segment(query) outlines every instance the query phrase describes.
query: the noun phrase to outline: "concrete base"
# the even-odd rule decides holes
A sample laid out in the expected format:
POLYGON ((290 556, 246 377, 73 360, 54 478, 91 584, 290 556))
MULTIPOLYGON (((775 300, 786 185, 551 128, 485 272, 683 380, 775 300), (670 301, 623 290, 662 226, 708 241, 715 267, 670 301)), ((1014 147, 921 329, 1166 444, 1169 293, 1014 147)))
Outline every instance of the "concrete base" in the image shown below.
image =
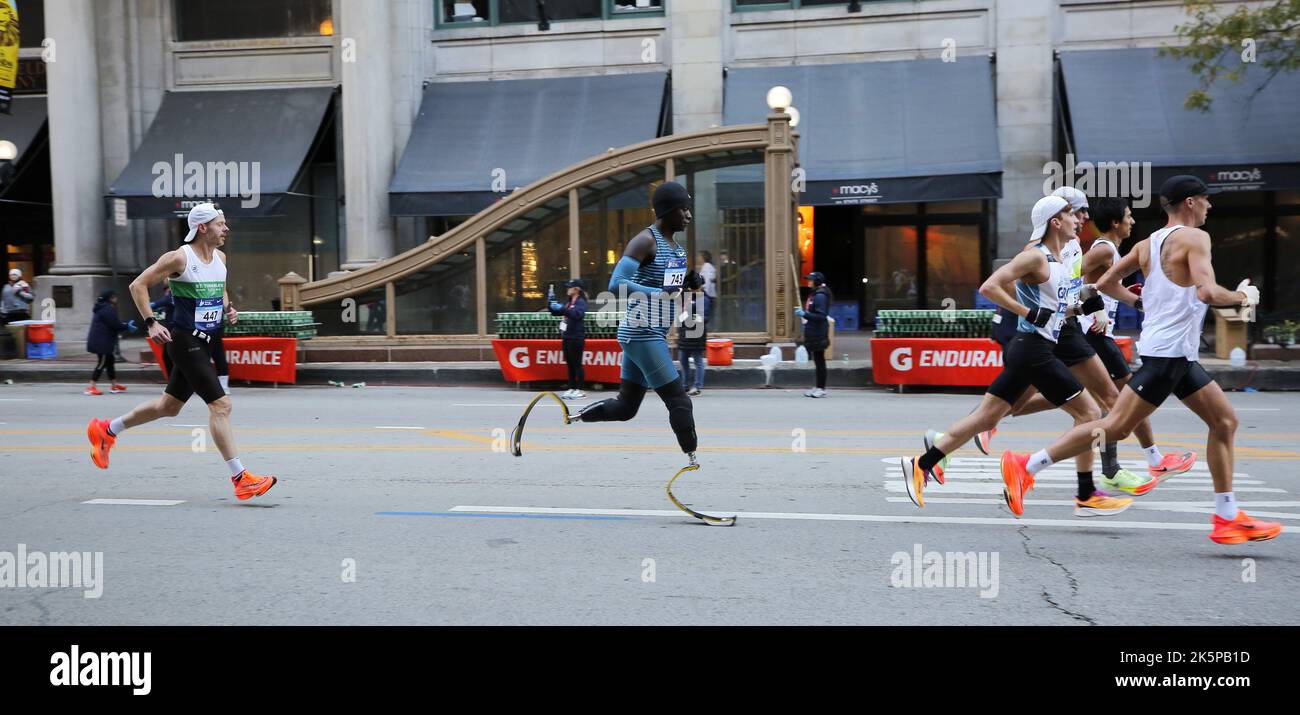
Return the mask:
POLYGON ((33 320, 53 319, 55 323, 55 341, 60 344, 60 355, 71 352, 84 352, 84 345, 96 300, 103 290, 115 288, 119 295, 119 318, 124 321, 139 318, 126 293, 126 286, 129 281, 124 277, 119 278, 120 285, 115 286, 111 276, 97 275, 42 275, 33 281, 35 300, 32 307, 33 320), (53 300, 57 287, 71 287, 71 305, 59 305, 53 300))

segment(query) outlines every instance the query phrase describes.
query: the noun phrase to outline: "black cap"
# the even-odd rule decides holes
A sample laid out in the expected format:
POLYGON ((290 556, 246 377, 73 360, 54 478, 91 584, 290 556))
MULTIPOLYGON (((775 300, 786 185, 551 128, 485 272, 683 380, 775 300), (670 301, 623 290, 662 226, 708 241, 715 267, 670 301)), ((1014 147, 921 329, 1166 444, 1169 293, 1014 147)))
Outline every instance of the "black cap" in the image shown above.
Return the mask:
POLYGON ((825 284, 826 281, 823 273, 818 271, 814 271, 805 276, 804 279, 812 281, 816 285, 825 284))
POLYGON ((1204 194, 1218 194, 1219 190, 1209 188, 1200 178, 1190 175, 1177 175, 1169 178, 1161 185, 1160 194, 1165 206, 1178 203, 1188 198, 1204 194))
POLYGON ((652 202, 656 218, 660 218, 676 209, 690 206, 691 198, 685 187, 678 183, 667 181, 657 187, 653 195, 652 202))
POLYGON ((98 298, 98 302, 106 302, 110 300, 117 295, 116 291, 112 289, 104 289, 100 294, 98 298))
POLYGON ((585 285, 584 281, 580 278, 572 278, 564 283, 565 288, 573 288, 575 287, 580 289, 585 290, 585 285))

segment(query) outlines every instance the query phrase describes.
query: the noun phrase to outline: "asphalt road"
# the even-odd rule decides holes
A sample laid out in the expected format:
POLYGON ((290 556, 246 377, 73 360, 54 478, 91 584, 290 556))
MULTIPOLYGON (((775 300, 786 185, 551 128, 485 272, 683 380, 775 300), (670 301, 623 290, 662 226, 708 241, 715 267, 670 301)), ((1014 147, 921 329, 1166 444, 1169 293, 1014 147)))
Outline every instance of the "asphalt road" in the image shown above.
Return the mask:
MULTIPOLYGON (((206 409, 196 398, 179 416, 125 433, 106 472, 92 466, 83 427, 89 418, 117 416, 160 388, 140 386, 123 395, 82 396, 78 385, 0 385, 0 624, 1296 624, 1300 581, 1300 394, 1231 394, 1240 411, 1236 495, 1249 512, 1283 521, 1289 530, 1275 541, 1228 547, 1208 541, 1212 491, 1204 464, 1167 482, 1119 517, 1082 519, 1072 516, 1073 466, 1050 469, 1018 522, 1001 504, 996 462, 968 446, 951 468, 948 486, 929 489, 923 511, 910 504, 897 477, 896 457, 918 451, 925 427, 941 428, 976 405, 978 396, 840 390, 819 401, 789 390, 714 390, 695 400, 703 469, 679 478, 675 493, 701 511, 742 514, 735 528, 711 528, 673 509, 663 485, 684 462, 654 394, 633 423, 562 426, 558 409, 546 402, 533 413, 522 459, 506 452, 507 436, 530 393, 490 388, 237 388, 234 417, 243 460, 253 470, 282 480, 266 497, 236 502, 221 458, 204 433, 206 409), (87 599, 84 588, 4 585, 5 552, 11 562, 24 552, 102 552, 101 596, 87 599), (157 500, 158 504, 88 503, 94 500, 157 500)), ((994 447, 1036 450, 1069 425, 1063 413, 1007 421, 994 447)), ((1153 421, 1163 448, 1204 450, 1204 429, 1194 415, 1171 401, 1153 421)), ((1128 441, 1120 457, 1137 465, 1141 452, 1128 441)))

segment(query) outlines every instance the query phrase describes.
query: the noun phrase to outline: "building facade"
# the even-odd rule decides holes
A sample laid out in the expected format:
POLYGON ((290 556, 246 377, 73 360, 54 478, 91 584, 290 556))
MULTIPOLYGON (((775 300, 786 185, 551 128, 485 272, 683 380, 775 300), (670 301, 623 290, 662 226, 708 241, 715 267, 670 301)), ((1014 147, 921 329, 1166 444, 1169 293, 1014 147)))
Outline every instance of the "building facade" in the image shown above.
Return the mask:
MULTIPOLYGON (((1022 248, 1052 163, 1126 160, 1128 149, 1089 129, 1084 103, 1109 80, 1087 62, 1102 53, 1145 51, 1176 40, 1174 26, 1186 21, 1179 0, 546 0, 18 0, 23 28, 21 120, 0 116, 0 134, 24 135, 18 175, 0 188, 6 262, 36 276, 37 297, 54 301, 62 325, 84 325, 98 290, 127 281, 184 234, 182 215, 197 199, 216 198, 234 226, 229 250, 232 300, 243 310, 278 308, 278 279, 291 271, 311 282, 373 265, 438 238, 515 190, 607 149, 718 126, 765 121, 767 87, 788 85, 799 113, 799 155, 790 183, 798 198, 800 268, 826 272, 844 325, 867 324, 879 308, 969 307, 982 277, 1022 248)), ((663 173, 613 190, 579 194, 580 211, 551 211, 500 244, 484 243, 486 281, 475 279, 477 259, 411 289, 421 297, 395 306, 400 334, 476 335, 474 313, 540 309, 545 286, 576 274, 603 286, 624 242, 653 219, 645 199, 663 173)), ((1270 269, 1298 249, 1300 141, 1292 133, 1252 132, 1280 145, 1272 162, 1227 141, 1219 153, 1176 148, 1136 163, 1247 176, 1223 202, 1229 221, 1211 227, 1228 284, 1248 275, 1263 285, 1268 310, 1300 312, 1300 293, 1274 283, 1270 269), (1270 179, 1249 179, 1261 162, 1270 179)), ((763 335, 773 306, 760 159, 700 166, 682 175, 697 198, 690 253, 719 269, 719 333, 763 335)), ((337 334, 382 333, 388 307, 379 294, 363 304, 365 317, 337 334)), ((1294 85, 1282 78, 1261 94, 1284 105, 1294 85)), ((1170 112, 1140 94, 1115 109, 1170 112)), ((1160 218, 1141 208, 1142 236, 1160 218)))

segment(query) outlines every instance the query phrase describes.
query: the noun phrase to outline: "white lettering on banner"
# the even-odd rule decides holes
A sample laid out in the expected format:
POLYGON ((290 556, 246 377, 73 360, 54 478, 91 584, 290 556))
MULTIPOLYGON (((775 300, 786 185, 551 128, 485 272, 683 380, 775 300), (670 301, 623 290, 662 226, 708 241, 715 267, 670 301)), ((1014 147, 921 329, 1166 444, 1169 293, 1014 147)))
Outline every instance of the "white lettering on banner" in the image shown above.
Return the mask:
POLYGON ((230 364, 243 365, 262 365, 281 366, 281 352, 276 350, 226 350, 227 360, 230 364))
POLYGON ((515 347, 510 350, 508 356, 511 366, 522 369, 530 367, 530 361, 527 347, 515 347))
POLYGON ((584 351, 584 365, 599 366, 621 366, 621 351, 606 350, 597 352, 589 351, 584 351))
MULTIPOLYGON (((1002 367, 1001 352, 990 350, 922 350, 917 360, 917 366, 930 368, 953 367, 1002 367)), ((890 364, 895 370, 906 371, 912 369, 911 348, 897 348, 890 356, 890 364)))
POLYGON ((907 371, 912 369, 912 348, 905 347, 896 349, 891 352, 889 359, 892 368, 899 371, 907 371))

